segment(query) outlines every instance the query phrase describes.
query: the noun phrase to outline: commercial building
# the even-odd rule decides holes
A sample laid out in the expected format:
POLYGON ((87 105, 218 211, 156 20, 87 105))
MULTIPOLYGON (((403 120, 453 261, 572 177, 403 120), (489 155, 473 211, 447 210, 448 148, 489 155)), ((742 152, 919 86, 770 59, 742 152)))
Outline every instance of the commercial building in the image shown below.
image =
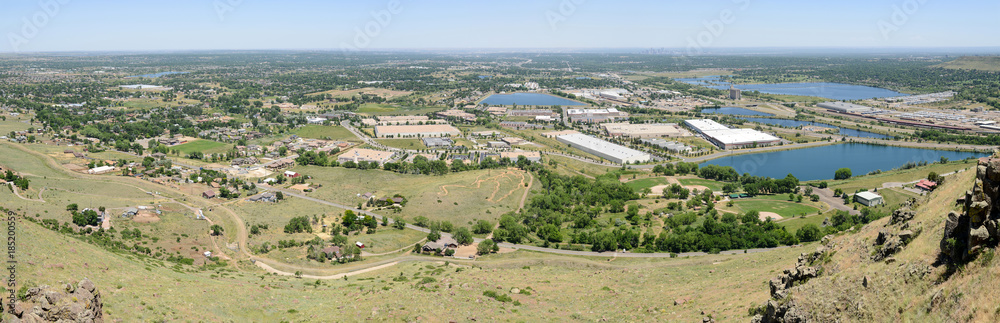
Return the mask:
POLYGON ((519 109, 517 110, 508 110, 507 113, 508 116, 521 117, 531 117, 548 116, 556 119, 559 115, 551 110, 543 109, 519 109))
POLYGON ((651 156, 646 153, 589 136, 582 134, 569 134, 556 137, 557 141, 570 145, 570 146, 600 157, 618 164, 646 162, 650 160, 651 156))
POLYGON ((474 114, 470 113, 460 110, 454 109, 443 111, 436 113, 436 116, 443 118, 457 118, 462 119, 468 121, 475 121, 478 117, 474 114))
POLYGON ((877 194, 870 192, 861 192, 854 195, 854 200, 859 203, 869 207, 880 205, 884 203, 883 197, 877 194))
POLYGON ((817 104, 818 107, 824 108, 834 112, 854 114, 861 114, 870 113, 875 111, 873 108, 865 106, 843 102, 827 102, 823 103, 817 104))
POLYGON ((457 136, 462 133, 453 126, 445 124, 446 125, 408 125, 378 126, 375 127, 375 135, 379 138, 403 138, 426 137, 438 137, 457 136))
POLYGON ((692 148, 684 144, 665 140, 657 138, 652 139, 642 139, 641 141, 646 144, 662 148, 671 152, 676 153, 684 153, 691 152, 692 148))
POLYGON ((741 90, 737 89, 733 86, 731 86, 729 90, 729 99, 734 100, 741 100, 742 98, 741 94, 741 90))
POLYGON ((592 123, 598 123, 621 118, 627 118, 629 114, 613 108, 606 109, 567 109, 567 115, 571 122, 592 123))
POLYGON ((379 116, 378 119, 379 124, 384 125, 410 124, 416 124, 422 122, 426 123, 430 119, 426 116, 379 116))
POLYGON ((503 121, 498 124, 504 128, 516 130, 533 129, 539 129, 552 128, 552 126, 541 125, 524 122, 503 121))
POLYGON ((601 125, 609 136, 616 137, 645 138, 668 137, 675 137, 690 136, 690 133, 680 127, 676 124, 640 124, 618 123, 606 123, 601 125))
POLYGON ((338 162, 343 163, 350 162, 375 162, 381 165, 390 160, 395 153, 370 149, 354 148, 338 156, 338 162))
POLYGON ((688 120, 684 123, 696 132, 702 135, 706 140, 723 149, 736 149, 758 147, 775 145, 781 143, 781 139, 771 135, 752 129, 731 129, 712 120, 704 119, 706 120, 688 120))
POLYGON ((500 158, 508 158, 512 161, 517 161, 520 156, 524 156, 528 161, 533 162, 541 162, 541 156, 540 152, 534 151, 517 151, 513 152, 500 152, 500 158))
POLYGON ((423 144, 429 148, 435 148, 450 147, 454 145, 454 141, 449 138, 431 137, 429 138, 422 138, 423 144))

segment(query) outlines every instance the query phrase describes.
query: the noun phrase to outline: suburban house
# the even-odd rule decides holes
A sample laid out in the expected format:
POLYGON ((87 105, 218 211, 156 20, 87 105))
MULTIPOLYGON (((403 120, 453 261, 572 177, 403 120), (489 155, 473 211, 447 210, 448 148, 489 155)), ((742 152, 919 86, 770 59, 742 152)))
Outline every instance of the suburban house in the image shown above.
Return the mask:
POLYGON ((342 256, 342 252, 340 247, 338 246, 333 245, 322 249, 321 250, 326 256, 329 259, 340 259, 342 256))
POLYGON ((207 199, 211 199, 216 197, 216 192, 212 190, 209 190, 202 193, 202 196, 207 199))
POLYGON ((425 252, 442 252, 447 249, 452 248, 457 248, 458 246, 457 241, 450 237, 442 237, 436 241, 427 242, 421 249, 425 252))
POLYGON ((915 186, 920 189, 924 191, 933 191, 938 185, 938 183, 925 179, 921 179, 915 186))
POLYGON ((266 192, 247 198, 248 201, 255 202, 268 202, 273 203, 277 201, 276 195, 272 193, 268 192, 266 192))

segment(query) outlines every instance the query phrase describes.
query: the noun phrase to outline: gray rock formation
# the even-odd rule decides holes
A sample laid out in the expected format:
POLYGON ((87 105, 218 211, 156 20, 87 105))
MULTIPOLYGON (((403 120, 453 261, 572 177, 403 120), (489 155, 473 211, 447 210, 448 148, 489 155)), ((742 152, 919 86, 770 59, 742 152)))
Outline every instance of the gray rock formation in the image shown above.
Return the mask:
POLYGON ((78 285, 66 284, 60 288, 52 287, 45 285, 28 289, 25 300, 16 303, 13 313, 14 317, 8 322, 103 322, 103 307, 100 294, 93 282, 88 279, 84 279, 78 285))
POLYGON ((943 254, 955 262, 966 262, 974 258, 982 248, 995 247, 1000 239, 1000 208, 996 205, 1000 200, 1000 158, 980 158, 976 173, 976 178, 973 188, 965 194, 965 198, 960 200, 963 204, 963 213, 952 212, 946 217, 945 230, 940 246, 943 254))

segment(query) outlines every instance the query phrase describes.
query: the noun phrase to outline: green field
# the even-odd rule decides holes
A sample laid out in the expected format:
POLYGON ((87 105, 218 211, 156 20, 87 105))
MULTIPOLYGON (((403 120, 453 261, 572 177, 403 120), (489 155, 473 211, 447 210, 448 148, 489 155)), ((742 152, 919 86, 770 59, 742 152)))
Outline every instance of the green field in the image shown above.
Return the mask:
POLYGON ((933 164, 926 166, 913 169, 898 171, 891 171, 876 175, 855 177, 847 180, 839 181, 828 181, 830 189, 840 188, 846 192, 852 193, 860 189, 865 189, 869 190, 877 188, 881 188, 883 183, 894 182, 905 183, 919 180, 927 177, 930 172, 935 172, 939 174, 944 174, 974 167, 978 161, 972 160, 968 162, 962 161, 956 161, 945 164, 933 164))
POLYGON ((811 215, 815 214, 820 210, 815 207, 800 203, 785 201, 750 199, 739 199, 734 201, 734 207, 740 213, 744 213, 749 211, 770 212, 776 213, 786 219, 802 215, 811 215))
MULTIPOLYGON (((406 175, 378 170, 359 170, 336 167, 299 166, 292 170, 314 177, 312 181, 325 186, 308 195, 312 197, 351 206, 355 206, 362 201, 358 196, 367 192, 374 192, 378 198, 400 194, 406 197, 409 201, 401 213, 388 215, 393 216, 398 215, 411 222, 415 216, 424 216, 435 221, 450 221, 457 226, 468 226, 473 220, 486 219, 496 222, 503 213, 516 210, 524 191, 522 180, 526 182, 528 177, 524 172, 503 170, 481 170, 447 174, 442 176, 406 175)), ((536 180, 533 189, 540 187, 536 180)))
POLYGON ((704 186, 710 189, 715 192, 722 192, 723 183, 715 181, 697 178, 682 178, 677 180, 683 185, 686 186, 696 185, 699 186, 704 186))
POLYGON ((303 138, 316 139, 324 139, 348 141, 360 142, 360 140, 352 133, 346 129, 340 126, 308 125, 294 129, 291 133, 303 138))
POLYGON ((375 141, 389 147, 412 150, 419 149, 424 149, 428 148, 423 144, 422 139, 409 138, 405 139, 376 139, 375 141))
POLYGON ((368 103, 362 105, 356 112, 375 116, 380 115, 395 115, 400 114, 419 115, 436 112, 444 110, 442 107, 404 107, 387 104, 382 104, 368 103))
POLYGON ((670 184, 665 177, 654 177, 652 178, 647 178, 630 181, 624 184, 637 192, 639 192, 646 188, 651 188, 655 186, 664 185, 670 184))
POLYGON ((1000 72, 1000 56, 988 56, 984 57, 961 57, 955 60, 937 65, 939 67, 951 69, 967 69, 994 72, 1000 72))
POLYGON ((226 152, 232 146, 229 144, 208 140, 199 139, 183 144, 170 147, 170 149, 179 151, 184 155, 196 152, 201 152, 205 154, 226 152))

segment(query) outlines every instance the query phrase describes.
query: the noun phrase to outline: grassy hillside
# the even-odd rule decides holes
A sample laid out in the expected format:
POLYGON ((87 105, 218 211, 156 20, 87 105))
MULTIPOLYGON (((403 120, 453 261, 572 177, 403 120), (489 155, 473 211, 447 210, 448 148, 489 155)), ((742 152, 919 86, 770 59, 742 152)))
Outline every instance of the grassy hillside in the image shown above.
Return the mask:
POLYGON ((1000 56, 965 56, 952 61, 936 65, 939 67, 954 69, 966 69, 986 71, 996 72, 1000 72, 1000 56))
MULTIPOLYGON (((1000 272, 1000 259, 993 258, 993 250, 986 251, 977 260, 959 267, 950 267, 939 261, 940 246, 946 215, 951 211, 960 211, 954 201, 971 187, 976 172, 963 172, 950 179, 946 184, 930 195, 921 198, 914 218, 910 220, 908 229, 919 233, 903 250, 884 261, 873 261, 871 256, 879 249, 873 244, 880 231, 886 229, 889 218, 878 220, 862 228, 855 233, 841 236, 833 240, 834 255, 831 262, 822 267, 822 275, 792 289, 791 296, 800 311, 805 311, 810 317, 828 320, 860 321, 929 322, 951 321, 994 322, 1000 319, 1000 307, 993 301, 1000 290, 1000 283, 995 279, 1000 272), (867 288, 863 282, 868 279, 867 288)), ((791 267, 794 263, 790 262, 785 267, 791 267)), ((889 230, 901 230, 895 226, 889 230)))

